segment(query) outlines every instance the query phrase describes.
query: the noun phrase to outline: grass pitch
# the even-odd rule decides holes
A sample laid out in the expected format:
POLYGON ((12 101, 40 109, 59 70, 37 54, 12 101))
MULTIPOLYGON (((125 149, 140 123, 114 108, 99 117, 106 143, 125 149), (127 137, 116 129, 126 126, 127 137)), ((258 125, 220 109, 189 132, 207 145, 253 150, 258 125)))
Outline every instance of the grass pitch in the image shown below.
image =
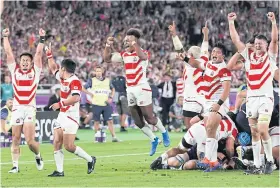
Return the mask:
MULTIPOLYGON (((187 171, 177 171, 165 170, 153 171, 149 169, 150 163, 166 149, 163 145, 158 146, 158 151, 152 158, 148 154, 150 147, 149 141, 143 133, 138 130, 131 130, 130 128, 128 133, 118 133, 118 137, 124 142, 118 143, 112 143, 110 135, 107 133, 107 143, 100 144, 92 142, 94 134, 92 130, 79 130, 78 137, 81 139, 75 143, 90 154, 97 157, 97 162, 94 173, 87 175, 87 163, 73 154, 71 154, 64 150, 65 157, 64 166, 65 177, 55 178, 46 177, 55 170, 55 164, 53 160, 53 148, 51 144, 41 144, 41 151, 45 164, 44 171, 37 171, 33 154, 29 150, 27 146, 21 146, 21 155, 19 163, 20 174, 9 174, 7 173, 12 167, 11 161, 10 148, 1 149, 1 187, 279 187, 279 171, 275 171, 272 175, 263 175, 245 176, 242 171, 218 171, 209 173, 205 173, 199 170, 187 171)), ((171 146, 176 146, 184 133, 171 133, 171 146)))

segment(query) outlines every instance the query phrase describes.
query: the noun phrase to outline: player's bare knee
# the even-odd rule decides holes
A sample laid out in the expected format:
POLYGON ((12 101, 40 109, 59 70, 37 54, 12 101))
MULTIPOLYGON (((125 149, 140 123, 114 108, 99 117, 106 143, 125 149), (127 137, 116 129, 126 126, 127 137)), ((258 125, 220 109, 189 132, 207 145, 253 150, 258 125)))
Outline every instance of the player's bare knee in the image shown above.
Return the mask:
POLYGON ((146 121, 147 121, 148 124, 152 125, 156 125, 158 120, 157 119, 155 116, 151 115, 147 115, 145 116, 144 116, 146 121))
POLYGON ((74 144, 64 144, 64 148, 69 152, 74 153, 76 148, 74 144))

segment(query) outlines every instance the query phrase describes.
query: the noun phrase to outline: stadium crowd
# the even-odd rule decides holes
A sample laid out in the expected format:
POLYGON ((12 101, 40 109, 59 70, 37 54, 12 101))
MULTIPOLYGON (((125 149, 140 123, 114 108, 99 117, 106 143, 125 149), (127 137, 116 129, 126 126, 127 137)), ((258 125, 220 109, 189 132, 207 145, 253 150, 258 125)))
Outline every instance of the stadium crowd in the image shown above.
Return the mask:
MULTIPOLYGON (((54 51, 54 56, 57 62, 61 62, 64 57, 69 57, 75 59, 79 64, 79 68, 77 74, 81 79, 85 81, 92 75, 92 71, 95 66, 103 62, 102 51, 105 45, 106 36, 114 36, 118 41, 119 45, 122 40, 128 27, 133 27, 140 28, 144 34, 143 38, 141 39, 142 47, 150 51, 152 56, 149 69, 150 73, 148 77, 152 78, 156 85, 160 83, 165 72, 169 70, 174 80, 181 76, 183 65, 175 59, 175 54, 173 49, 170 35, 168 31, 168 26, 174 20, 178 28, 179 36, 186 47, 193 45, 199 45, 202 37, 201 29, 206 19, 210 32, 216 34, 211 34, 210 45, 218 41, 222 41, 226 46, 228 56, 232 55, 235 50, 230 39, 226 21, 226 12, 234 11, 240 16, 240 20, 244 21, 242 27, 238 27, 243 41, 249 38, 256 32, 263 33, 268 36, 268 30, 266 27, 265 13, 261 11, 261 3, 255 2, 239 2, 235 1, 226 3, 220 2, 132 2, 89 1, 55 2, 46 1, 42 2, 15 1, 13 2, 6 2, 7 5, 3 12, 1 22, 4 27, 8 26, 11 31, 11 42, 16 57, 24 51, 35 52, 35 44, 38 37, 35 33, 38 28, 46 28, 47 34, 47 41, 52 43, 53 48, 58 50, 54 51), (244 22, 249 13, 251 19, 244 22), (213 9, 220 10, 213 14, 213 9), (258 28, 257 32, 254 28, 258 28)), ((244 82, 244 71, 235 71, 233 75, 232 87, 237 87, 244 82)), ((117 62, 109 66, 105 63, 101 65, 107 70, 106 75, 110 77, 117 75, 115 70, 123 67, 117 62)), ((54 78, 49 76, 49 71, 47 67, 42 73, 40 84, 53 84, 56 82, 54 78)), ((1 71, 3 76, 9 73, 5 66, 1 63, 1 71)), ((274 7, 273 2, 266 2, 266 7, 274 7)), ((121 50, 121 44, 115 48, 121 50)), ((6 61, 2 55, 1 62, 6 61)), ((4 51, 1 47, 1 55, 4 51)))

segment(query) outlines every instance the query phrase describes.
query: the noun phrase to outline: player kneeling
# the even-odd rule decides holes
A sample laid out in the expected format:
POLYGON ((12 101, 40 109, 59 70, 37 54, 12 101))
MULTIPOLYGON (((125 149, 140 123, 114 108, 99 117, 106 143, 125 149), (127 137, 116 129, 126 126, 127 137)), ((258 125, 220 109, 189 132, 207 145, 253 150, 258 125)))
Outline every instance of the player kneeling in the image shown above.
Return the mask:
POLYGON ((79 125, 79 110, 80 92, 82 88, 81 82, 75 74, 76 65, 74 61, 70 59, 64 59, 62 62, 59 71, 55 62, 53 58, 51 50, 51 46, 46 47, 46 52, 48 60, 48 64, 50 69, 55 76, 57 80, 59 80, 61 84, 61 102, 55 103, 50 107, 54 110, 61 109, 57 119, 57 122, 54 128, 54 157, 56 164, 57 169, 51 174, 47 176, 51 177, 64 176, 63 165, 64 156, 62 148, 62 143, 66 150, 84 159, 88 162, 88 168, 87 173, 89 174, 93 171, 96 162, 96 158, 86 153, 83 149, 78 146, 75 146, 74 142, 79 125))

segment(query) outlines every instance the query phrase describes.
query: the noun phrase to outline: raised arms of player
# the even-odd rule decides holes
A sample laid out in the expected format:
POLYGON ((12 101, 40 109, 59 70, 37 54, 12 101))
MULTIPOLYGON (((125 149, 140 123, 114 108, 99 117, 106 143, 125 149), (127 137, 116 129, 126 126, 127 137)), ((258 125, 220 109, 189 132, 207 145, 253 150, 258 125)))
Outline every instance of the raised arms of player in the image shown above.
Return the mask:
POLYGON ((135 36, 129 36, 130 47, 131 46, 133 46, 136 53, 140 60, 148 60, 148 54, 143 51, 139 45, 135 40, 136 40, 135 36))
POLYGON ((172 36, 173 45, 174 45, 176 51, 183 52, 184 50, 183 46, 178 36, 177 35, 175 22, 173 20, 173 24, 168 27, 170 32, 172 36))
POLYGON ((48 47, 47 45, 45 48, 45 49, 48 61, 48 64, 49 68, 54 75, 58 70, 58 68, 57 64, 56 64, 52 54, 51 47, 51 42, 48 47))
POLYGON ((237 32, 235 27, 234 20, 237 18, 236 13, 233 12, 228 14, 228 18, 229 26, 230 36, 234 44, 238 50, 238 52, 242 52, 245 48, 246 47, 244 43, 240 41, 240 38, 237 32))
POLYGON ((41 28, 40 27, 39 33, 40 37, 40 41, 37 47, 36 52, 34 58, 34 63, 38 68, 42 68, 42 60, 44 45, 45 40, 45 36, 46 32, 41 28))
POLYGON ((273 54, 277 54, 278 52, 278 30, 275 16, 273 12, 269 12, 267 15, 270 20, 272 24, 271 40, 269 47, 269 51, 273 54))
POLYGON ((106 40, 106 45, 103 53, 104 59, 105 62, 109 63, 111 62, 112 52, 113 45, 114 39, 113 37, 108 37, 107 42, 106 40))
POLYGON ((230 70, 239 70, 243 68, 243 63, 242 59, 243 59, 241 55, 237 52, 237 53, 234 54, 229 61, 227 65, 227 68, 230 70))
POLYGON ((2 32, 3 38, 3 42, 4 50, 7 56, 7 62, 8 64, 12 64, 15 63, 15 59, 13 54, 12 49, 10 45, 9 39, 8 38, 10 34, 10 32, 8 28, 4 29, 2 32))

